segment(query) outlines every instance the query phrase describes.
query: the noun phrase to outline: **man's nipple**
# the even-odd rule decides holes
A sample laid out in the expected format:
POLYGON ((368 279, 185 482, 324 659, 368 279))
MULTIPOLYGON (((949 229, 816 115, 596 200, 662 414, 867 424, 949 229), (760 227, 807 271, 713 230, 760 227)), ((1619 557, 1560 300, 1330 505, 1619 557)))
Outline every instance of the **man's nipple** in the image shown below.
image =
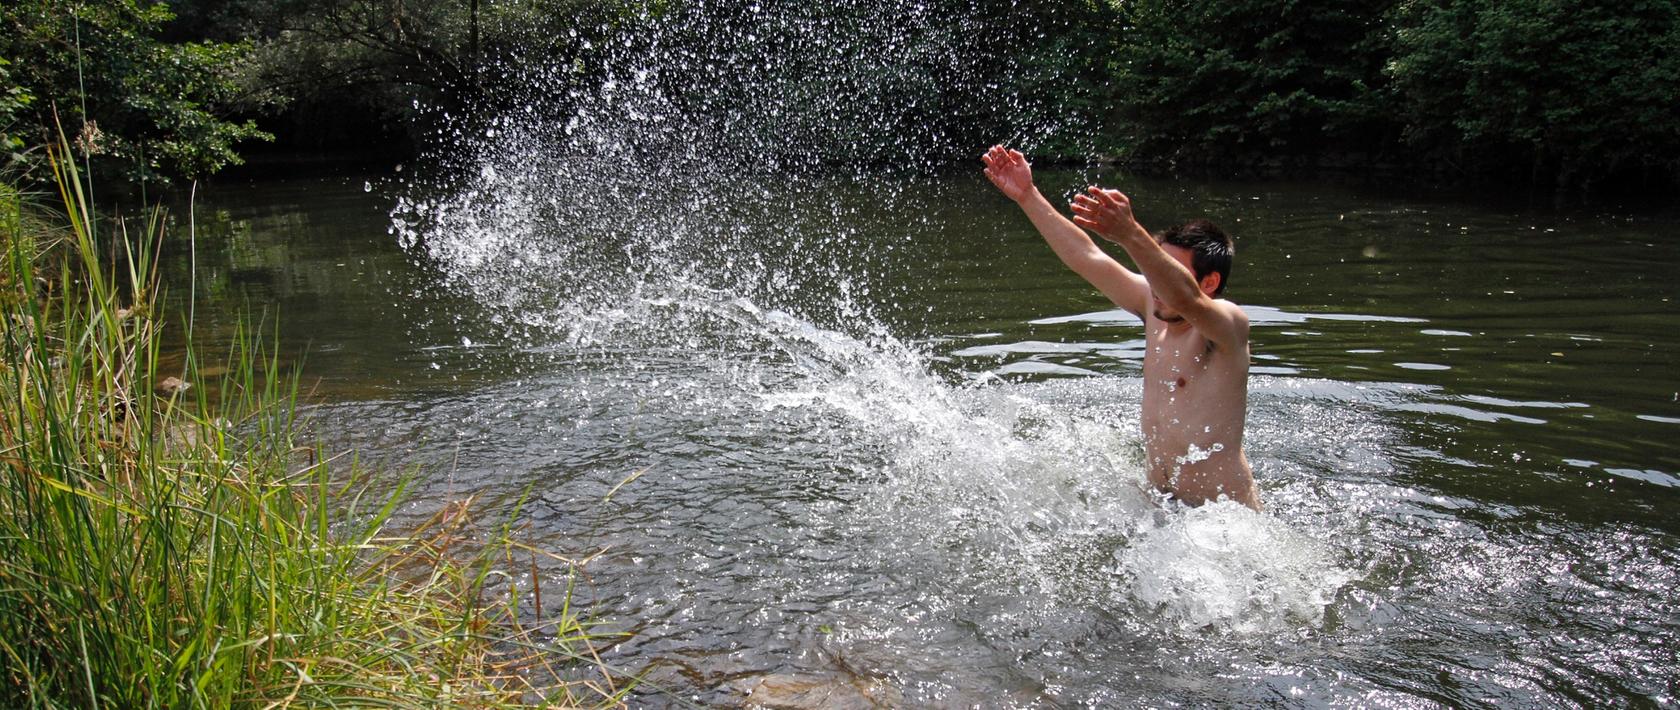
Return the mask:
POLYGON ((1188 381, 1183 377, 1181 376, 1176 379, 1176 388, 1182 388, 1186 386, 1188 381))

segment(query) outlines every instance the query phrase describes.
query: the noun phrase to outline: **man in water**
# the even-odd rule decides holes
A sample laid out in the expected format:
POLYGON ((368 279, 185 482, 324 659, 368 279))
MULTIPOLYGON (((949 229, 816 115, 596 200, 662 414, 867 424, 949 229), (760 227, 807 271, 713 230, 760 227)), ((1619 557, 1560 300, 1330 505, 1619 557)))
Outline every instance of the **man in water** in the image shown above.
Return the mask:
POLYGON ((1135 220, 1129 199, 1121 192, 1093 187, 1073 199, 1071 220, 1059 213, 1033 184, 1030 166, 1021 152, 994 145, 983 157, 986 175, 997 188, 1018 204, 1061 260, 1120 307, 1142 318, 1146 330, 1141 421, 1150 483, 1184 503, 1196 505, 1224 496, 1259 510, 1259 496, 1242 446, 1249 362, 1249 319, 1239 306, 1222 298, 1234 252, 1230 238, 1208 220, 1197 220, 1151 235, 1135 220), (1099 248, 1081 227, 1120 245, 1142 273, 1133 272, 1099 248))

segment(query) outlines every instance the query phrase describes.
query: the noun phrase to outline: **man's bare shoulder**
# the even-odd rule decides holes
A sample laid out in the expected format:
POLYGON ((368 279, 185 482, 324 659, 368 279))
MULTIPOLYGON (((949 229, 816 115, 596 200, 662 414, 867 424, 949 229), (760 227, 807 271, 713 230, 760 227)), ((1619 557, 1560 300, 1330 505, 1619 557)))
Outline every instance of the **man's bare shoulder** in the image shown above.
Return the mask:
POLYGON ((1239 305, 1223 298, 1212 299, 1213 311, 1219 316, 1213 320, 1213 326, 1224 331, 1225 338, 1217 337, 1215 332, 1197 332, 1206 343, 1209 350, 1218 350, 1222 341, 1232 345, 1246 345, 1250 328, 1248 313, 1239 305))
POLYGON ((1249 317, 1246 311, 1239 305, 1234 302, 1222 298, 1213 299, 1216 305, 1227 314, 1233 324, 1240 327, 1246 332, 1249 326, 1249 317))

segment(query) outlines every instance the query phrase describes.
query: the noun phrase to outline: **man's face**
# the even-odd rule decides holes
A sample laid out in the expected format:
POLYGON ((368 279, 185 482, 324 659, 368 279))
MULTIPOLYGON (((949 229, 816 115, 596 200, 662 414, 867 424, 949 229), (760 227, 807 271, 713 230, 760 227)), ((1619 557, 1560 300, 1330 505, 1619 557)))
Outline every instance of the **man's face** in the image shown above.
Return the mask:
MULTIPOLYGON (((1188 248, 1172 244, 1161 244, 1164 251, 1184 266, 1194 276, 1194 270, 1192 265, 1193 251, 1188 248)), ((1182 316, 1167 307, 1152 292, 1152 309, 1156 318, 1165 322, 1172 323, 1178 322, 1183 320, 1182 316)), ((1209 291, 1204 284, 1200 284, 1205 292, 1209 291)))

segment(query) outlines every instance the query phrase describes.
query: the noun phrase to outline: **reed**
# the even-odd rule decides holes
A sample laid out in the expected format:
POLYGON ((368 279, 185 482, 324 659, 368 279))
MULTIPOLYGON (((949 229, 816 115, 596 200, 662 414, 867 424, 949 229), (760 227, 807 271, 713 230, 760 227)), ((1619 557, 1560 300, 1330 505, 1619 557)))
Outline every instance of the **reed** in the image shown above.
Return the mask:
POLYGON ((51 161, 63 204, 62 227, 47 231, 24 217, 15 191, 0 193, 0 235, 5 241, 0 277, 0 542, 0 707, 269 707, 289 705, 495 706, 541 703, 570 706, 619 704, 632 686, 601 664, 595 649, 605 641, 570 602, 571 585, 542 590, 533 548, 518 543, 509 525, 490 538, 466 532, 468 503, 456 503, 415 529, 393 535, 391 517, 403 490, 302 442, 298 378, 283 372, 267 339, 244 327, 212 368, 190 347, 181 373, 160 370, 158 253, 165 224, 160 211, 101 233, 80 175, 62 140, 51 161), (560 612, 544 617, 532 593, 562 600, 560 612), (198 385, 182 391, 172 376, 198 385))

